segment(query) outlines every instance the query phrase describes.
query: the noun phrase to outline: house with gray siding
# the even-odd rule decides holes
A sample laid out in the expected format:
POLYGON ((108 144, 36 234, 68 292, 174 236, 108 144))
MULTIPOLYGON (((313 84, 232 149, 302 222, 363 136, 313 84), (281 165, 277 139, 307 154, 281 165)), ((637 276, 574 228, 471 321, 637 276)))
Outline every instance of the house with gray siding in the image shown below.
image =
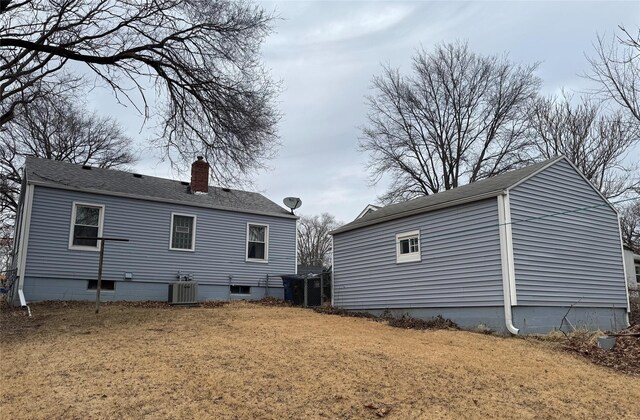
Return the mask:
POLYGON ((192 166, 191 182, 183 182, 120 171, 33 158, 26 159, 16 230, 13 266, 17 271, 17 280, 11 291, 13 302, 52 300, 95 300, 100 242, 95 237, 128 239, 128 242, 105 242, 101 300, 147 300, 168 301, 168 284, 185 280, 197 282, 197 301, 243 298, 283 297, 282 281, 273 275, 296 272, 296 216, 258 193, 208 186, 208 165, 200 156, 192 166))
POLYGON ((626 285, 618 214, 610 204, 579 172, 564 156, 440 193, 377 209, 332 232, 333 238, 333 304, 344 309, 379 313, 388 310, 397 315, 407 314, 414 317, 429 318, 440 315, 470 329, 482 325, 496 331, 517 334, 544 333, 561 327, 617 330, 628 326, 629 297, 626 285))

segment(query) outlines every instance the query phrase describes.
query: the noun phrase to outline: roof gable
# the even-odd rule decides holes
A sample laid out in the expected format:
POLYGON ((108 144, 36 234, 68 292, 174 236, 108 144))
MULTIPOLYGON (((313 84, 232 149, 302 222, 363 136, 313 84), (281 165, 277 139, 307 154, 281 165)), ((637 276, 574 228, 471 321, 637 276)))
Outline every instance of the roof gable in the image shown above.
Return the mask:
POLYGON ((551 165, 565 158, 562 156, 547 160, 519 169, 435 194, 416 198, 405 202, 389 205, 367 214, 335 230, 330 234, 336 234, 387 221, 458 205, 497 196, 522 182, 551 165))
POLYGON ((259 193, 210 186, 208 194, 194 194, 189 191, 189 183, 161 178, 131 173, 119 170, 90 167, 57 161, 28 157, 25 166, 25 177, 28 184, 39 185, 55 188, 80 191, 108 195, 114 195, 154 201, 168 202, 190 206, 214 208, 224 210, 271 215, 280 217, 295 218, 286 210, 259 193))

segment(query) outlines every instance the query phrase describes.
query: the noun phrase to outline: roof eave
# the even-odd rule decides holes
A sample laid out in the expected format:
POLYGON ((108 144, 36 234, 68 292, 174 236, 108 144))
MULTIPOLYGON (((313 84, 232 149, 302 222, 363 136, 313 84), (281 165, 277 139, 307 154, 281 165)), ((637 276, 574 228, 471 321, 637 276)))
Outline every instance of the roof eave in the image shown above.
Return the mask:
POLYGON ((219 206, 214 206, 206 204, 202 204, 177 200, 173 200, 149 196, 116 192, 112 191, 86 188, 81 188, 63 185, 55 183, 27 179, 27 184, 71 191, 77 191, 96 194, 142 200, 149 201, 183 205, 190 207, 206 208, 210 209, 260 215, 292 219, 299 220, 299 216, 288 214, 273 213, 219 206))
POLYGON ((503 188, 477 195, 430 206, 415 209, 397 213, 390 215, 377 218, 369 221, 365 221, 358 223, 354 222, 353 226, 346 225, 328 233, 331 235, 339 234, 369 226, 410 216, 426 213, 437 210, 469 203, 489 198, 495 197, 506 192, 503 188))

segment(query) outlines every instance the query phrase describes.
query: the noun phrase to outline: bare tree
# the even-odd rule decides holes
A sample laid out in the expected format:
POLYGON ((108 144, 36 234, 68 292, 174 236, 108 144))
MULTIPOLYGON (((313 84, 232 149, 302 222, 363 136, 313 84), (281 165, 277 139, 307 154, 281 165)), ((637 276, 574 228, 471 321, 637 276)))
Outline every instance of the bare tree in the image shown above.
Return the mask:
POLYGON ((588 58, 591 65, 591 73, 587 76, 599 84, 598 93, 602 94, 604 98, 613 100, 623 108, 628 110, 635 119, 640 121, 640 27, 635 35, 620 25, 619 29, 620 33, 609 40, 599 35, 595 45, 595 56, 588 58))
POLYGON ((640 253, 640 199, 638 199, 625 206, 621 206, 620 212, 621 220, 621 230, 623 242, 637 253, 640 253))
POLYGON ((331 237, 327 234, 331 231, 339 227, 342 223, 337 222, 334 216, 327 213, 323 213, 319 216, 302 216, 299 221, 298 228, 298 264, 312 266, 322 266, 326 267, 330 265, 331 237))
POLYGON ((543 158, 550 158, 562 154, 572 161, 585 177, 608 198, 614 198, 631 191, 640 185, 637 163, 625 163, 628 152, 640 141, 640 125, 633 119, 620 112, 606 112, 598 100, 583 98, 574 106, 571 96, 564 95, 560 97, 538 99, 532 107, 531 114, 531 128, 532 142, 543 158))
POLYGON ((398 70, 385 65, 382 75, 373 78, 373 94, 367 97, 369 111, 367 125, 362 128, 361 149, 370 153, 369 167, 372 172, 372 182, 378 182, 384 175, 390 175, 392 183, 390 189, 380 200, 386 203, 400 201, 449 189, 510 170, 529 162, 526 128, 526 106, 537 93, 540 83, 533 73, 538 65, 520 66, 511 63, 505 58, 478 55, 470 51, 466 43, 438 45, 431 53, 419 51, 413 59, 413 73, 405 77, 398 70))
POLYGON ((0 191, 0 217, 3 226, 11 226, 18 206, 18 197, 22 180, 21 168, 25 157, 31 156, 80 164, 85 164, 105 168, 118 168, 125 167, 136 160, 132 150, 132 141, 114 120, 87 112, 81 104, 77 105, 72 104, 70 98, 63 96, 54 97, 46 96, 33 102, 0 129, 0 171, 2 179, 2 187, 0 191))
POLYGON ((111 89, 118 100, 135 108, 146 117, 160 117, 157 144, 173 163, 190 162, 195 154, 204 154, 212 165, 212 175, 221 182, 232 181, 263 165, 264 159, 270 157, 277 142, 276 124, 279 117, 272 104, 276 88, 259 62, 259 47, 269 31, 273 16, 249 1, 211 0, 29 0, 3 1, 0 13, 0 127, 19 115, 21 107, 50 92, 60 79, 78 85, 89 82, 111 89))

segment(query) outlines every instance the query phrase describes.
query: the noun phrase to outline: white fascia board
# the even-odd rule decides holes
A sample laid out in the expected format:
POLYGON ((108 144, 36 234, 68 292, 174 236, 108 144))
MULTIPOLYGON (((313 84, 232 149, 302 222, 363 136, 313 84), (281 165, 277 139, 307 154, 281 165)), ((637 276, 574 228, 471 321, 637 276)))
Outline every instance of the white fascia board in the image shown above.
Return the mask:
POLYGON ((173 200, 161 198, 124 193, 95 189, 80 188, 39 181, 27 181, 31 185, 41 186, 49 188, 103 195, 108 196, 120 197, 146 201, 176 204, 188 207, 193 207, 224 211, 261 215, 280 218, 293 219, 298 220, 299 216, 287 214, 279 214, 252 210, 240 209, 188 202, 177 200, 173 200))
POLYGON ((364 222, 358 222, 358 219, 346 225, 329 232, 328 235, 336 235, 373 225, 414 215, 426 213, 445 208, 453 207, 464 204, 492 198, 504 193, 504 189, 496 189, 496 190, 473 196, 450 201, 426 207, 422 207, 392 214, 364 222), (355 226, 348 226, 351 224, 355 224, 355 226))

